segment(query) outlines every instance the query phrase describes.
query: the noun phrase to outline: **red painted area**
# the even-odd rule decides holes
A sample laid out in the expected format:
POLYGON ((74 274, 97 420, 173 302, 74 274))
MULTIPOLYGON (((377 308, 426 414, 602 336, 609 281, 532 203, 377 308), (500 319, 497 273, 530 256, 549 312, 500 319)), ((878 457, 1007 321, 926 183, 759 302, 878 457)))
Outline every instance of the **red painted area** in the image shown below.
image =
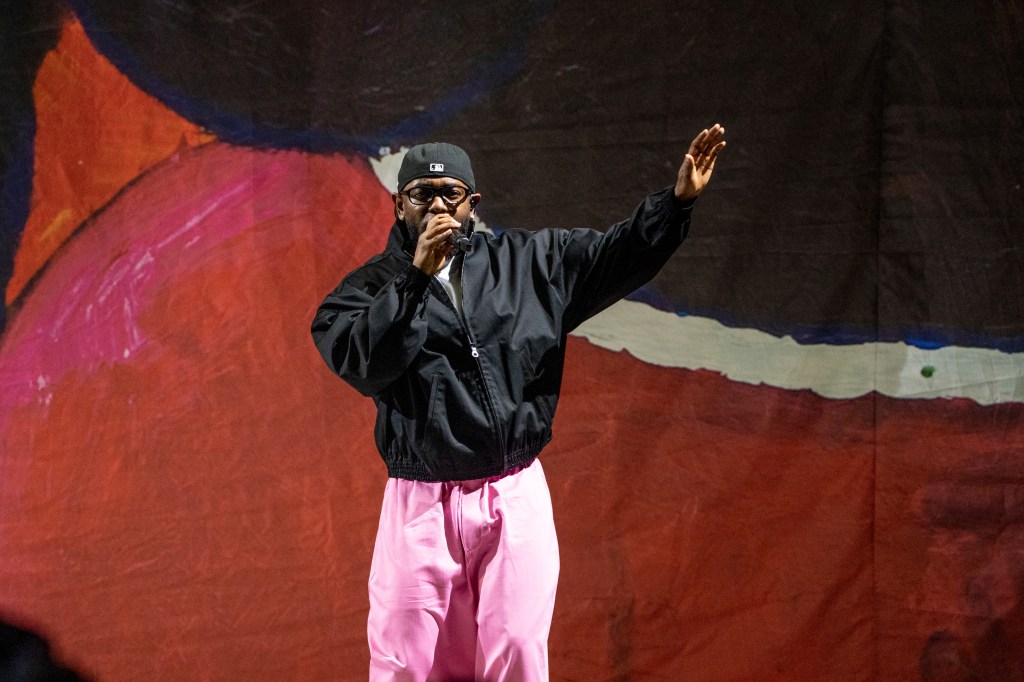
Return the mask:
POLYGON ((924 680, 1024 680, 1024 411, 1020 403, 981 407, 961 401, 879 402, 876 564, 879 619, 879 663, 885 679, 912 679, 919 674, 924 680))
POLYGON ((214 145, 183 153, 145 175, 62 249, 10 321, 0 352, 0 440, 4 474, 0 484, 0 609, 40 624, 70 660, 102 679, 346 679, 364 647, 365 583, 383 473, 371 442, 371 405, 329 374, 313 347, 307 330, 317 303, 345 272, 382 248, 390 221, 389 199, 365 161, 249 151, 214 145))
POLYGON ((870 679, 873 640, 871 543, 873 467, 873 400, 869 397, 851 401, 828 401, 812 394, 737 384, 713 373, 663 369, 574 340, 554 442, 545 456, 563 545, 563 570, 553 638, 563 649, 554 661, 558 679, 626 679, 640 671, 657 671, 668 679, 721 680, 819 680, 870 679))
POLYGON ((69 235, 94 211, 104 205, 131 180, 178 149, 197 145, 214 138, 166 108, 136 87, 92 47, 80 24, 71 20, 64 26, 58 46, 45 57, 37 75, 34 88, 37 128, 31 213, 23 232, 12 277, 7 286, 6 302, 11 303, 69 235))
POLYGON ((545 455, 562 541, 563 574, 553 633, 555 679, 620 679, 655 671, 669 679, 722 680, 1024 680, 1024 606, 1024 405, 980 406, 966 400, 899 400, 873 395, 850 401, 825 400, 812 394, 736 384, 712 373, 661 369, 574 340, 554 442, 545 455))

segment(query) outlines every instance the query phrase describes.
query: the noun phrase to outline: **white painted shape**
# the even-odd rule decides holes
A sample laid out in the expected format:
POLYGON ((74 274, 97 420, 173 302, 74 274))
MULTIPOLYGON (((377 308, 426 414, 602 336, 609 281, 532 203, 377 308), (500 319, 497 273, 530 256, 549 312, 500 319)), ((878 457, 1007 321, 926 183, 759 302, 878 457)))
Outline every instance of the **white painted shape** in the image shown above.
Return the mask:
POLYGON ((387 148, 381 148, 382 154, 379 158, 370 157, 369 161, 374 172, 383 186, 389 193, 395 192, 397 188, 398 176, 402 160, 408 148, 403 146, 396 152, 391 153, 386 151, 387 148))
POLYGON ((902 343, 869 343, 850 345, 800 344, 788 336, 779 338, 757 330, 729 328, 712 319, 659 311, 641 302, 621 301, 582 325, 573 333, 612 351, 625 350, 642 361, 661 366, 715 371, 732 380, 755 385, 763 384, 791 390, 809 389, 824 397, 842 399, 857 397, 874 390, 886 396, 902 398, 967 398, 982 404, 1024 401, 1024 353, 1010 353, 989 349, 949 346, 928 351, 902 343), (930 379, 920 373, 925 365, 936 369, 930 379))

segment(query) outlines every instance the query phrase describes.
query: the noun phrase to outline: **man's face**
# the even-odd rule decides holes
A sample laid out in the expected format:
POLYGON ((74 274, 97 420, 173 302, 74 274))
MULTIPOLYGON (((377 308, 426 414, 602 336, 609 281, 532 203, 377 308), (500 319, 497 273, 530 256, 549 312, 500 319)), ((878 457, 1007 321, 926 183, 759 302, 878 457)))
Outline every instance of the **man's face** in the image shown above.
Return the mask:
POLYGON ((435 194, 427 204, 418 204, 412 200, 408 194, 410 190, 419 187, 437 188, 458 187, 468 192, 468 188, 462 181, 448 177, 430 177, 411 180, 400 192, 392 194, 396 217, 404 222, 417 236, 425 229, 432 216, 443 214, 449 214, 464 227, 481 195, 477 193, 468 195, 466 199, 455 205, 446 201, 442 194, 435 194))

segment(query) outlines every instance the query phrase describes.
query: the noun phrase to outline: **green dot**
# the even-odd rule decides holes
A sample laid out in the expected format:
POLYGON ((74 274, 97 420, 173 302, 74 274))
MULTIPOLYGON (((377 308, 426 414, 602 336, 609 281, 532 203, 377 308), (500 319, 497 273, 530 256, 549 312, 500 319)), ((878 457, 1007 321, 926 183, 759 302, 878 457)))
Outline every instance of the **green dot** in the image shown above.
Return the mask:
POLYGON ((935 371, 934 367, 930 365, 924 365, 921 370, 921 375, 926 378, 930 378, 934 375, 935 371))

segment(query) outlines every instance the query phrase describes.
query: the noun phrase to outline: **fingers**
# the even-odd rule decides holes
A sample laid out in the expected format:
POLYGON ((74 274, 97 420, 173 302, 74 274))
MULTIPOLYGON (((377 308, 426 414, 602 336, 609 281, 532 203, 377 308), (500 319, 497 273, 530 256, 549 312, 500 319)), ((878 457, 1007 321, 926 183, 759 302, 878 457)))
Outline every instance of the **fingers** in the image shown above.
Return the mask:
POLYGON ((703 173, 710 173, 714 168, 715 162, 721 150, 725 148, 726 144, 724 140, 715 145, 702 161, 702 165, 697 168, 703 173))
POLYGON ((715 161, 719 153, 725 146, 725 128, 716 122, 712 127, 702 130, 694 139, 690 146, 689 153, 693 158, 696 169, 701 173, 706 173, 713 169, 715 161))
POLYGON ((452 233, 461 227, 460 223, 451 216, 446 214, 441 214, 430 219, 422 236, 428 244, 434 245, 443 243, 451 238, 452 233))
POLYGON ((725 131, 724 127, 716 123, 713 127, 702 130, 694 139, 690 146, 690 153, 696 157, 709 153, 718 143, 724 139, 725 131))
POLYGON ((442 243, 447 239, 449 239, 453 231, 453 227, 441 226, 436 226, 432 229, 429 229, 422 234, 420 238, 425 244, 432 245, 436 245, 442 243))
POLYGON ((413 261, 414 265, 428 274, 434 275, 442 269, 445 261, 453 248, 450 229, 442 229, 429 234, 425 230, 418 239, 413 261))
POLYGON ((452 237, 453 231, 449 229, 445 229, 433 235, 424 234, 421 238, 422 244, 421 246, 427 256, 443 261, 449 254, 453 247, 452 237))
POLYGON ((414 264, 431 274, 435 274, 442 266, 445 260, 453 249, 452 233, 461 226, 452 216, 445 214, 434 215, 429 219, 425 228, 418 238, 414 264))

